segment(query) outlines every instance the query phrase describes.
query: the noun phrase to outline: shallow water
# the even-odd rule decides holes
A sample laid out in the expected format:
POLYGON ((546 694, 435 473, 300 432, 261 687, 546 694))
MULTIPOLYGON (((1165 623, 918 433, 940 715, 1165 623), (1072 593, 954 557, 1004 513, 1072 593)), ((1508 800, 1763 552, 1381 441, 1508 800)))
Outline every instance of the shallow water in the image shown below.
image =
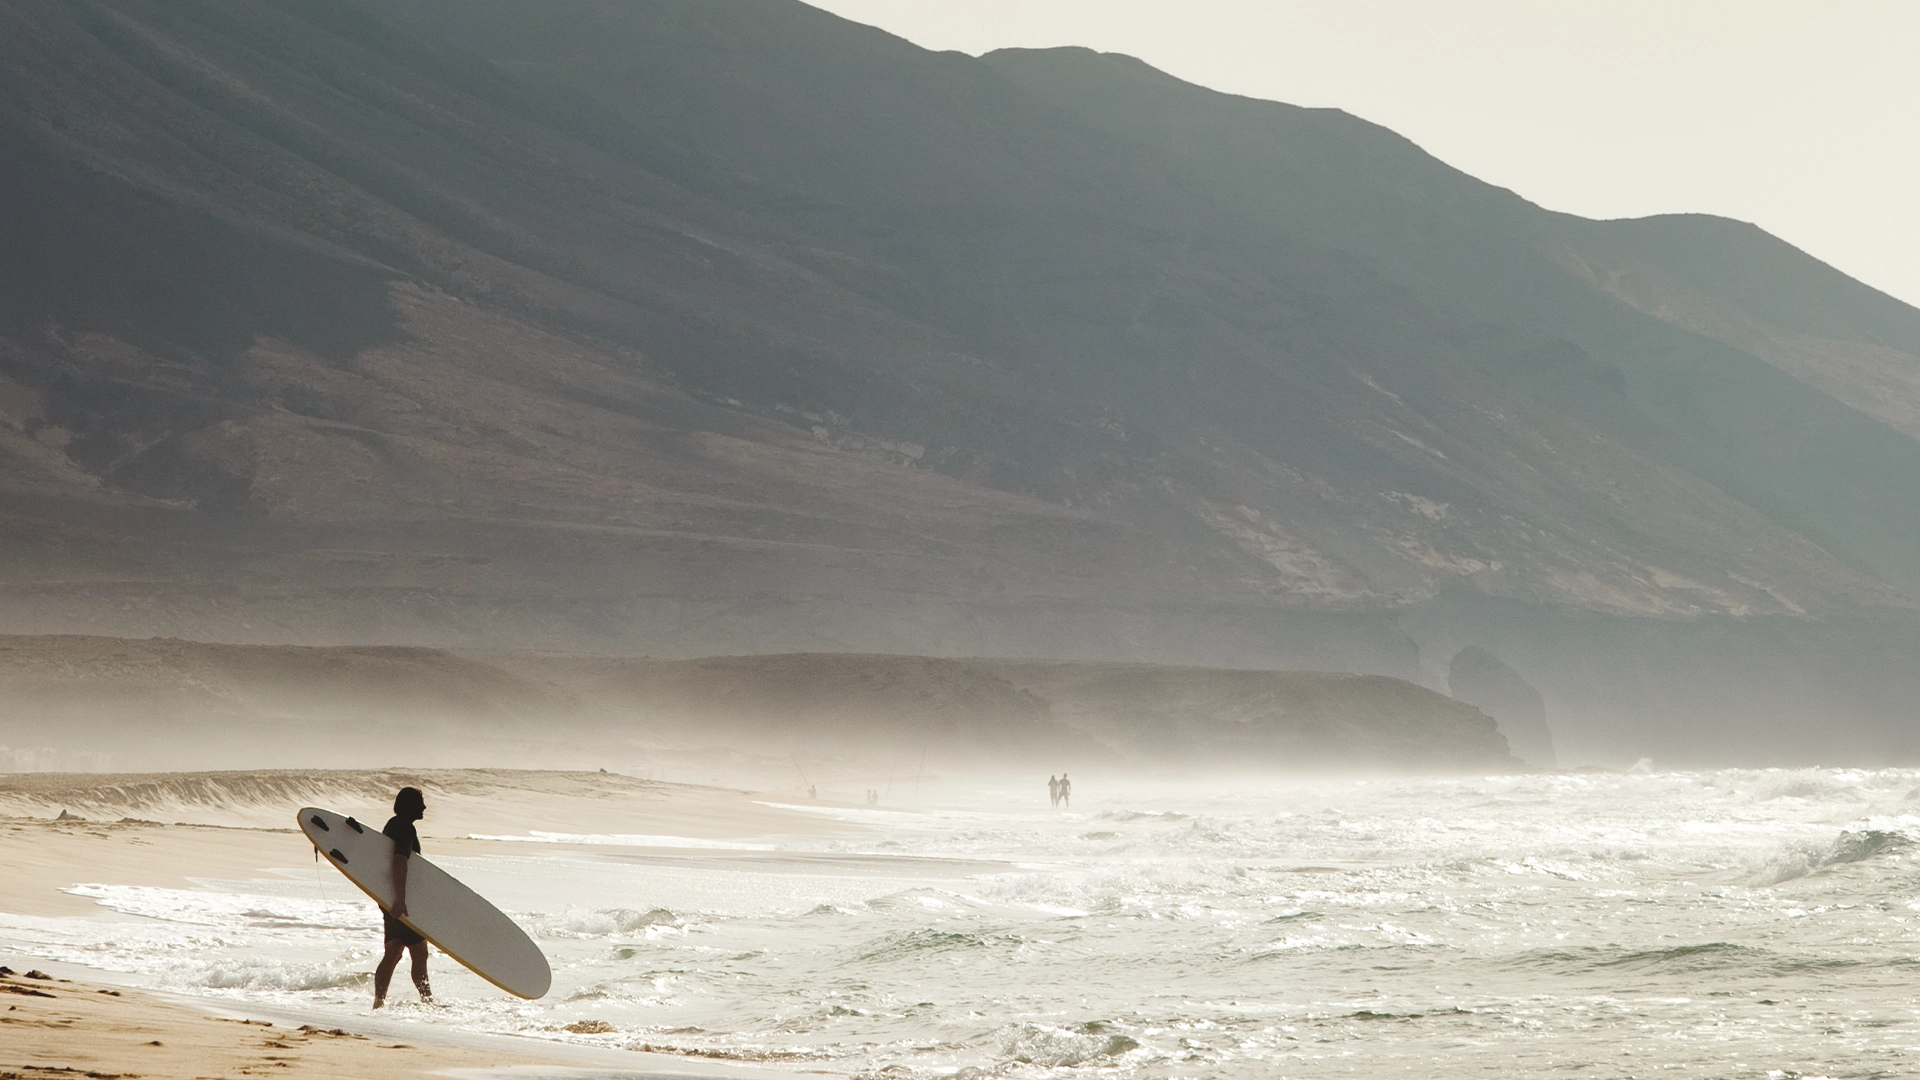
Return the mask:
MULTIPOLYGON (((719 846, 674 838, 534 834, 502 855, 438 860, 527 924, 555 964, 555 992, 537 1004, 507 999, 441 957, 434 970, 444 1008, 397 1007, 416 1022, 842 1074, 1167 1077, 1506 1076, 1899 1076, 1920 1074, 1920 881, 1908 838, 1920 835, 1920 772, 1812 770, 1240 784, 1213 789, 1079 783, 1073 811, 1053 811, 1026 791, 949 791, 919 810, 827 810, 858 830, 833 839, 766 836, 719 846)), ((179 990, 324 1012, 364 1011, 377 917, 331 870, 297 865, 255 882, 204 881, 194 891, 75 885, 112 914, 95 920, 0 917, 0 938, 9 948, 179 990)))

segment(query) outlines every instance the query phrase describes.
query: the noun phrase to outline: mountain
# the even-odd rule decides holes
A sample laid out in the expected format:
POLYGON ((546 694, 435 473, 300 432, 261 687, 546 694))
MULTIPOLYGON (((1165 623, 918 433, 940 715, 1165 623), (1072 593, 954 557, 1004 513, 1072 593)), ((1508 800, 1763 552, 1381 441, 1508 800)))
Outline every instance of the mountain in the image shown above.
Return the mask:
POLYGON ((938 54, 788 0, 0 0, 0 410, 0 631, 178 635, 240 642, 554 648, 688 657, 725 652, 885 651, 1376 672, 1444 686, 1447 658, 1480 644, 1543 692, 1561 759, 1904 759, 1920 612, 1920 314, 1747 225, 1697 215, 1599 223, 1550 212, 1452 169, 1391 132, 1344 113, 1220 95, 1122 57, 1075 49, 938 54))

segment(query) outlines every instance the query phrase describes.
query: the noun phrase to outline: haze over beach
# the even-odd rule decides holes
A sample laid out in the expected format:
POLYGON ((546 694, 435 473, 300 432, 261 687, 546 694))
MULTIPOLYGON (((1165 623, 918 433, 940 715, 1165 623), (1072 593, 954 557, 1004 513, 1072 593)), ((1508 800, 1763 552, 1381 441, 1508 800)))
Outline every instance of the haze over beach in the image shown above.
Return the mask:
POLYGON ((880 4, 843 0, 0 0, 0 997, 0 1075, 612 1076, 1215 1077, 1434 1075, 1902 1076, 1920 1051, 1909 862, 1920 811, 1920 284, 1910 279, 1913 73, 1898 53, 1903 7, 1546 10, 1490 0, 1458 6, 880 4), (381 823, 403 787, 423 792, 422 854, 506 913, 552 965, 552 991, 521 1001, 475 959, 433 951, 433 1003, 401 984, 370 1012, 386 923, 347 853, 294 827, 305 805, 381 823), (1809 127, 1809 101, 1860 106, 1809 127))

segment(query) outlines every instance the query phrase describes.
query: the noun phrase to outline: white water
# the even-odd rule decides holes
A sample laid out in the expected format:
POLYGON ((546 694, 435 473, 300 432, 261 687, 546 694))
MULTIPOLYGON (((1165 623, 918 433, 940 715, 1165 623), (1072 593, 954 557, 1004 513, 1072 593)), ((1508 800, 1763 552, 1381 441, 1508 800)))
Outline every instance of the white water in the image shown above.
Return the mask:
MULTIPOLYGON (((1335 1076, 1895 1076, 1920 1074, 1920 885, 1907 837, 1920 835, 1920 773, 1812 770, 1245 784, 1230 789, 1106 788, 1080 777, 1073 811, 1051 811, 1029 791, 956 794, 926 811, 830 810, 866 831, 853 841, 768 837, 720 847, 676 838, 526 834, 508 855, 438 861, 522 919, 555 962, 555 991, 541 1003, 515 1002, 438 957, 434 979, 446 1008, 415 1008, 401 972, 397 1014, 421 1023, 868 1076, 1330 1077, 1335 1076)), ((89 965, 137 983, 334 1014, 364 1010, 378 924, 373 909, 329 870, 297 865, 255 882, 204 881, 193 891, 75 885, 106 910, 94 920, 0 916, 0 945, 10 953, 89 965)))

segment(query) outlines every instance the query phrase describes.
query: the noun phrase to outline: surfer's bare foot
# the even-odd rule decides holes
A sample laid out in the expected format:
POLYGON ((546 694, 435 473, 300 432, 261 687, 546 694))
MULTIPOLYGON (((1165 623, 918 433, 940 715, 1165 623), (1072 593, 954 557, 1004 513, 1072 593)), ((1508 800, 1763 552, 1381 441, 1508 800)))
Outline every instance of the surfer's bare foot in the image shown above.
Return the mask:
POLYGON ((384 1005, 384 997, 376 997, 373 1002, 372 1008, 375 1010, 381 1009, 384 1005))

